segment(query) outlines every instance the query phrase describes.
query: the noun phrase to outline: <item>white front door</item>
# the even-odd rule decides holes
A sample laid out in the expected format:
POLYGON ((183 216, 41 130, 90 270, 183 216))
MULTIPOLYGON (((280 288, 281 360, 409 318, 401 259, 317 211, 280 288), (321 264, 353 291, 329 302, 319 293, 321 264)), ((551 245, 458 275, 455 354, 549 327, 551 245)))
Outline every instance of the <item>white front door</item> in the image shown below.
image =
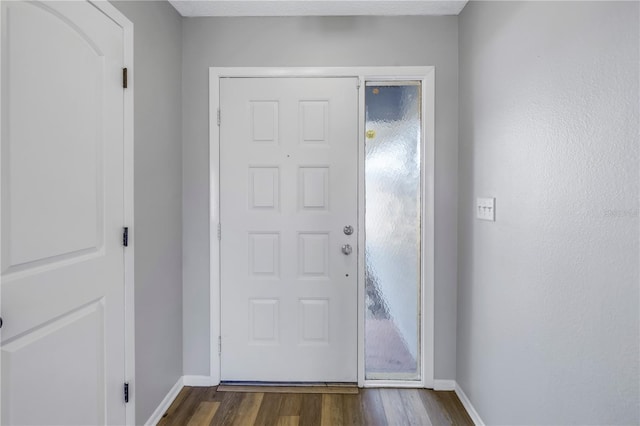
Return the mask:
POLYGON ((356 78, 222 78, 220 85, 221 124, 220 188, 221 233, 221 379, 227 381, 354 382, 357 378, 357 188, 358 94, 356 78), (349 255, 342 251, 346 244, 353 250, 349 255), (344 228, 349 226, 354 230, 350 235, 344 228))
POLYGON ((5 425, 76 425, 125 424, 123 392, 125 352, 124 343, 124 269, 122 230, 124 224, 123 137, 123 29, 94 5, 86 1, 58 2, 2 1, 2 51, 1 236, 2 346, 1 423, 5 425))

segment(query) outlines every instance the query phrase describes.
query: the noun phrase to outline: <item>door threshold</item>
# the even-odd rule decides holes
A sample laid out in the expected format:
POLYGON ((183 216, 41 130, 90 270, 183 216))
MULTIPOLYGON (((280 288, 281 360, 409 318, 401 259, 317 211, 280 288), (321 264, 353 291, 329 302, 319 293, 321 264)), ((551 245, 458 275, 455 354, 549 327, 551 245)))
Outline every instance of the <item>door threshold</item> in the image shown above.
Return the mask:
POLYGON ((263 393, 297 393, 320 394, 358 394, 359 390, 356 384, 352 383, 298 382, 248 382, 224 381, 218 386, 217 391, 224 392, 240 392, 263 393))

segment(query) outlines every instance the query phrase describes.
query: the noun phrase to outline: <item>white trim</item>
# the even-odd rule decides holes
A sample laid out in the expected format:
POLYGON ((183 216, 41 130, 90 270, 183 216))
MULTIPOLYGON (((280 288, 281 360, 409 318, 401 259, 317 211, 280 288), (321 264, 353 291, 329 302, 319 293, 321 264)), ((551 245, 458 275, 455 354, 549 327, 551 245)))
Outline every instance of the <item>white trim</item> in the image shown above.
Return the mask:
POLYGON ((164 398, 148 419, 144 424, 146 426, 153 426, 157 425, 162 418, 164 414, 169 408, 180 392, 184 386, 184 381, 183 377, 179 377, 177 381, 164 398))
POLYGON ((155 426, 162 418, 164 414, 169 408, 180 392, 185 386, 200 387, 208 387, 217 385, 210 376, 187 375, 179 377, 177 381, 144 424, 146 426, 155 426))
POLYGON ((221 335, 221 323, 220 272, 220 242, 217 236, 217 231, 220 220, 219 198, 220 194, 220 182, 219 178, 220 170, 220 152, 219 129, 217 122, 217 112, 219 108, 219 80, 220 76, 215 68, 210 68, 210 94, 209 123, 210 133, 209 160, 210 198, 209 202, 210 210, 210 266, 209 270, 210 278, 210 373, 216 384, 220 384, 221 370, 221 360, 218 348, 218 340, 221 335), (213 271, 218 271, 214 275, 213 271))
POLYGON ((365 331, 365 322, 366 310, 364 301, 366 300, 365 279, 365 274, 363 273, 365 262, 365 209, 360 207, 365 205, 365 175, 363 171, 365 170, 365 133, 364 129, 366 124, 365 103, 366 85, 362 78, 359 78, 358 105, 358 192, 357 232, 358 234, 357 259, 358 271, 357 273, 358 303, 357 309, 358 327, 357 333, 358 339, 357 350, 358 354, 357 371, 357 382, 359 387, 365 387, 365 365, 364 361, 366 358, 364 341, 365 331))
POLYGON ((205 387, 216 386, 220 383, 217 381, 212 377, 208 376, 190 375, 183 376, 183 386, 205 387))
POLYGON ((422 240, 422 263, 421 267, 422 291, 422 363, 424 387, 429 388, 433 386, 435 371, 435 113, 435 67, 430 67, 422 81, 423 101, 422 109, 423 113, 422 122, 423 129, 422 190, 422 240))
POLYGON ((456 387, 456 381, 454 380, 443 380, 435 379, 433 385, 433 390, 436 391, 454 391, 456 387))
MULTIPOLYGON (((3 25, 4 17, 2 12, 3 8, 0 2, 0 142, 3 138, 2 121, 2 106, 4 97, 2 96, 2 92, 4 92, 4 82, 2 72, 3 67, 1 63, 2 55, 2 47, 5 43, 4 30, 3 25)), ((7 399, 2 394, 2 372, 4 369, 2 365, 2 351, 0 351, 0 422, 2 418, 2 409, 3 405, 2 401, 7 399)), ((1 309, 2 279, 0 275, 0 317, 2 314, 1 309)), ((0 212, 0 244, 2 240, 2 226, 1 209, 0 212)), ((2 164, 1 147, 0 143, 0 165, 2 164)), ((0 342, 2 342, 2 331, 0 328, 0 342)), ((2 187, 1 176, 0 172, 0 193, 2 187)), ((1 193, 0 198, 1 200, 1 193)))
POLYGON ((459 399, 476 426, 485 426, 485 424, 472 404, 470 400, 465 393, 460 385, 456 381, 454 390, 459 399))
MULTIPOLYGON (((423 204, 422 217, 423 222, 422 291, 422 380, 410 382, 368 381, 364 379, 364 308, 364 276, 363 250, 359 250, 358 295, 358 386, 378 386, 382 383, 408 387, 432 387, 434 382, 435 334, 434 235, 434 218, 435 130, 435 66, 411 67, 297 67, 274 68, 252 67, 211 67, 209 71, 209 112, 210 144, 209 148, 210 210, 210 363, 210 374, 213 385, 220 382, 220 358, 216 341, 220 335, 220 243, 217 236, 217 227, 220 219, 219 210, 220 183, 219 178, 220 147, 219 130, 217 123, 217 113, 219 106, 219 78, 229 77, 358 77, 362 85, 359 95, 359 129, 364 129, 364 84, 366 80, 418 80, 422 82, 423 92, 423 164, 422 187, 423 204)), ((359 156, 362 157, 364 131, 359 131, 359 156)), ((359 176, 359 206, 363 206, 362 179, 359 176)), ((359 208, 360 247, 363 247, 362 217, 359 208)), ((359 159, 360 171, 363 165, 359 159)))
POLYGON ((228 77, 247 78, 270 77, 360 77, 369 80, 399 80, 404 79, 421 80, 435 68, 432 66, 383 66, 381 67, 210 67, 210 76, 214 76, 218 78, 228 77))
POLYGON ((124 150, 123 168, 124 172, 124 221, 123 226, 129 227, 129 241, 128 246, 124 251, 124 279, 125 293, 124 297, 125 323, 125 381, 130 383, 130 396, 129 403, 125 405, 126 415, 126 425, 136 425, 135 412, 136 393, 135 376, 135 302, 134 298, 135 278, 135 261, 134 192, 134 25, 127 17, 108 1, 102 0, 90 0, 92 4, 119 25, 123 30, 124 51, 123 56, 123 67, 128 68, 128 89, 123 89, 124 119, 123 128, 124 150))

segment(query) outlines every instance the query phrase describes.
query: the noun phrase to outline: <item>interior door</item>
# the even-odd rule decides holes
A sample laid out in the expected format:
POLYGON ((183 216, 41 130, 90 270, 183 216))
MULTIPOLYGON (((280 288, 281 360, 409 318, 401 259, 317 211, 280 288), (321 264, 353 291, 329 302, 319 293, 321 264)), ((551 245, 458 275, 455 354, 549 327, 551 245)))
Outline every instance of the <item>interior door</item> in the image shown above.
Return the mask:
POLYGON ((2 334, 2 425, 89 425, 126 423, 123 396, 124 368, 124 265, 122 241, 123 213, 123 29, 92 4, 86 1, 52 2, 2 1, 2 80, 1 206, 2 334))
POLYGON ((220 87, 221 135, 221 377, 224 381, 353 382, 357 381, 357 178, 358 94, 356 78, 222 78, 220 87))

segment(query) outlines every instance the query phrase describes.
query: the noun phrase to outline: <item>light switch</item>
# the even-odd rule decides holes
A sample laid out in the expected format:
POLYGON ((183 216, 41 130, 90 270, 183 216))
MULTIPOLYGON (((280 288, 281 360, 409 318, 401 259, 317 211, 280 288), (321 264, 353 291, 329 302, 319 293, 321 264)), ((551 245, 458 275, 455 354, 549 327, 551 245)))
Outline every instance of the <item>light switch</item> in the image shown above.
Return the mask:
POLYGON ((495 221, 495 198, 477 198, 476 207, 476 218, 480 220, 495 221))

